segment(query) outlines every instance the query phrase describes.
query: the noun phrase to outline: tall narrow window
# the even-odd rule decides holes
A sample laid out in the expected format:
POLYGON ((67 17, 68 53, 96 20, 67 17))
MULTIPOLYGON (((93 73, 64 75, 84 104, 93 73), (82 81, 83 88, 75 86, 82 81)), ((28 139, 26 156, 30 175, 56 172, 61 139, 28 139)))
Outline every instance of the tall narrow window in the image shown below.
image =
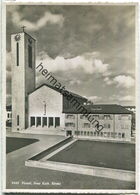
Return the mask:
POLYGON ((41 117, 37 117, 37 127, 40 126, 41 126, 41 117))
POLYGON ((29 44, 28 46, 28 65, 31 69, 32 67, 32 48, 29 44))
POLYGON ((35 117, 31 117, 30 119, 30 123, 31 125, 30 124, 31 128, 33 126, 35 126, 35 117))
POLYGON ((55 127, 59 127, 60 125, 60 117, 55 117, 55 127))
POLYGON ((43 117, 43 127, 46 126, 47 126, 47 117, 43 117))
POLYGON ((17 66, 19 66, 19 45, 18 41, 16 47, 17 59, 17 66))
POLYGON ((17 124, 19 127, 19 115, 17 115, 17 124))
POLYGON ((53 126, 53 117, 49 117, 49 127, 52 126, 53 126))

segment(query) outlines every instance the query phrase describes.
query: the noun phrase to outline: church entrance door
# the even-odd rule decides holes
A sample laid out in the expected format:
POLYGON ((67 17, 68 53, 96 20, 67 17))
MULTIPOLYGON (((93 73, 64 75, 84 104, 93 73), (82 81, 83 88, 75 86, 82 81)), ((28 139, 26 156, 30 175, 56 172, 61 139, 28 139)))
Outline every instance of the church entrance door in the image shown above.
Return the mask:
POLYGON ((66 136, 72 136, 72 132, 73 131, 69 130, 66 132, 66 136))

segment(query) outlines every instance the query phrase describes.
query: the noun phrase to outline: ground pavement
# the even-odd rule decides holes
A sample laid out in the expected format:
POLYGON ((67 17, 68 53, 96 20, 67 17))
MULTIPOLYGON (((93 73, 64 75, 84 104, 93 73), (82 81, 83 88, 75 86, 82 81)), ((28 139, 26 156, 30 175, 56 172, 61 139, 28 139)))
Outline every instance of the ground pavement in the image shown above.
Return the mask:
POLYGON ((127 182, 98 177, 86 176, 78 174, 69 173, 56 171, 45 169, 34 168, 28 167, 25 166, 25 161, 40 152, 59 142, 65 138, 65 137, 61 136, 41 135, 35 135, 16 133, 10 133, 10 132, 6 135, 9 137, 17 137, 26 138, 39 139, 39 141, 31 144, 12 152, 7 154, 7 175, 6 173, 7 181, 7 189, 134 189, 135 185, 134 182, 127 182))

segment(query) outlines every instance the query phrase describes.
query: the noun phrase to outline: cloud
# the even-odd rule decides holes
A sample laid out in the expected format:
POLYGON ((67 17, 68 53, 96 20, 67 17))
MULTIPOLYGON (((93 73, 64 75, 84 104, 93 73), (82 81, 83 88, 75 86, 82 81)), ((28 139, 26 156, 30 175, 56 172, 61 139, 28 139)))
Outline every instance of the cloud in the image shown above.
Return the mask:
POLYGON ((123 75, 118 75, 120 76, 116 76, 113 80, 117 85, 117 87, 121 87, 128 88, 133 87, 135 83, 134 79, 132 77, 123 75))
POLYGON ((74 79, 76 80, 72 80, 68 83, 71 85, 77 85, 81 84, 81 81, 79 80, 74 79))
POLYGON ((124 96, 119 99, 122 101, 133 101, 134 99, 134 97, 130 95, 126 95, 128 96, 124 96))
POLYGON ((124 95, 126 96, 120 95, 112 95, 114 96, 110 97, 110 100, 118 102, 118 101, 123 102, 131 102, 135 101, 135 97, 131 95, 124 95))
POLYGON ((104 63, 100 60, 99 59, 95 59, 94 61, 94 65, 96 66, 93 67, 94 71, 99 72, 97 73, 102 73, 104 75, 109 75, 110 73, 108 70, 108 68, 109 64, 102 64, 104 63))
POLYGON ((63 72, 71 70, 81 70, 85 73, 90 74, 95 74, 108 75, 109 73, 108 69, 109 65, 102 62, 102 60, 98 59, 99 53, 97 52, 92 52, 84 53, 81 55, 71 58, 67 58, 67 59, 62 56, 58 56, 54 59, 48 56, 47 53, 43 52, 41 52, 37 58, 37 65, 41 63, 42 61, 43 66, 49 70, 50 71, 54 72, 59 71, 63 71, 63 72))
POLYGON ((105 77, 104 80, 107 85, 111 85, 113 82, 109 77, 105 77))
POLYGON ((59 27, 62 27, 64 20, 64 19, 63 15, 59 14, 53 14, 50 12, 46 11, 42 17, 35 22, 33 22, 26 20, 22 19, 22 15, 18 12, 20 11, 16 11, 12 12, 12 21, 15 26, 19 27, 19 23, 21 27, 22 25, 26 26, 29 31, 36 31, 42 28, 46 25, 50 23, 51 24, 57 24, 61 26, 59 27))
POLYGON ((89 100, 95 103, 96 101, 96 103, 100 101, 101 101, 102 98, 98 96, 92 96, 88 97, 89 100))
POLYGON ((115 76, 114 78, 105 77, 104 80, 107 85, 112 85, 113 84, 117 85, 117 87, 127 88, 127 89, 134 86, 135 82, 135 81, 131 76, 121 75, 117 75, 119 76, 115 76))

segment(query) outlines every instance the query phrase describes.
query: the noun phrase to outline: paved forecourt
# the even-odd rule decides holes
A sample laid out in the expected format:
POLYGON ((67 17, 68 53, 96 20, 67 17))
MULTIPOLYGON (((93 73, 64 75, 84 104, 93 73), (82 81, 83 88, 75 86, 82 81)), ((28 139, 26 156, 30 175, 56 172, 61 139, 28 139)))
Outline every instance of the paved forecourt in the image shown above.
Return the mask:
POLYGON ((70 142, 63 145, 51 153, 47 154, 48 153, 46 150, 46 156, 39 160, 35 156, 33 161, 32 158, 25 162, 25 165, 28 166, 43 168, 51 169, 61 171, 76 173, 94 176, 103 177, 128 181, 135 181, 135 164, 134 160, 135 150, 135 144, 113 143, 101 142, 97 142, 82 140, 70 140, 70 142), (121 178, 119 177, 121 173, 121 178))

